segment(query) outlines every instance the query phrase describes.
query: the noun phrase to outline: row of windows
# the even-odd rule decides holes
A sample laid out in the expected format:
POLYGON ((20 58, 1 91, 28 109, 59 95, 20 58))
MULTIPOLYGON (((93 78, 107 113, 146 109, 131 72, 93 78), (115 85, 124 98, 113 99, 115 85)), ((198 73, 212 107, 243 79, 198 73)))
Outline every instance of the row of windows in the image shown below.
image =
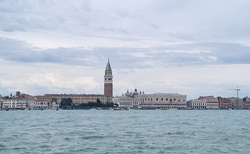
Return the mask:
POLYGON ((132 105, 132 102, 123 102, 119 105, 132 105))
MULTIPOLYGON (((151 98, 147 98, 143 99, 143 101, 153 101, 153 99, 151 98)), ((171 101, 169 102, 173 101, 176 101, 176 98, 172 99, 170 99, 166 98, 166 101, 171 101)), ((156 98, 156 101, 164 101, 164 99, 162 98, 158 99, 160 98, 156 98)), ((179 99, 178 101, 180 102, 182 100, 179 99)), ((182 101, 185 102, 185 99, 182 101)))
POLYGON ((47 105, 47 102, 35 102, 34 105, 47 105))
POLYGON ((193 108, 200 109, 206 109, 206 106, 193 106, 193 108))
MULTIPOLYGON (((155 105, 164 106, 184 106, 184 104, 144 104, 146 103, 140 105, 146 106, 144 105, 153 106, 157 106, 155 105)), ((186 106, 186 105, 185 104, 185 106, 186 106)))
MULTIPOLYGON (((104 98, 94 98, 96 97, 92 98, 86 98, 82 97, 84 98, 72 98, 73 101, 88 100, 95 100, 99 99, 100 100, 104 100, 104 98)), ((60 98, 57 99, 60 100, 60 98)))
POLYGON ((134 105, 139 105, 139 103, 137 102, 133 102, 134 105))
POLYGON ((206 103, 192 103, 193 106, 206 106, 206 103))

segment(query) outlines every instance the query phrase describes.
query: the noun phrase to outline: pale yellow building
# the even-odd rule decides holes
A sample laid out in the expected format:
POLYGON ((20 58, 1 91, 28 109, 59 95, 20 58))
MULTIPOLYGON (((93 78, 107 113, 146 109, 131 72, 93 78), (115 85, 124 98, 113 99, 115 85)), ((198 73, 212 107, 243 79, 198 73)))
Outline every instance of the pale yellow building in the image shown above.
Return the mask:
POLYGON ((107 97, 103 96, 105 95, 95 94, 46 94, 42 96, 35 96, 35 98, 37 101, 48 102, 52 102, 53 99, 56 99, 57 101, 57 103, 61 103, 61 100, 64 98, 71 98, 74 104, 77 105, 84 103, 92 102, 96 102, 97 98, 98 99, 103 103, 106 103, 107 101, 107 97))

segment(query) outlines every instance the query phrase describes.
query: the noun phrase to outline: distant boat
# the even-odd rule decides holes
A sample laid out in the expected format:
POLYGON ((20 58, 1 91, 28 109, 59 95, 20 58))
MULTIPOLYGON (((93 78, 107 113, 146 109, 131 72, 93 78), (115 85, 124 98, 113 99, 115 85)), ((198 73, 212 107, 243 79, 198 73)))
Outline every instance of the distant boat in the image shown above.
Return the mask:
POLYGON ((121 108, 115 108, 112 110, 124 110, 121 108))

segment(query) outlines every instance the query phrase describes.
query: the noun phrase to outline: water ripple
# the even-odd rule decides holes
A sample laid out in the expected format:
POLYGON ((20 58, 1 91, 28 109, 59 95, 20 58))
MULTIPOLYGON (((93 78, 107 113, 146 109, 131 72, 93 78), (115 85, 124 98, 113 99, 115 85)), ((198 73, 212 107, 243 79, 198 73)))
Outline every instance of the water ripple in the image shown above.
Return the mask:
POLYGON ((189 153, 248 153, 249 149, 250 131, 250 121, 246 120, 250 115, 248 111, 178 111, 158 111, 151 110, 145 111, 136 110, 122 111, 92 111, 85 110, 69 111, 65 110, 57 111, 50 110, 38 111, 6 111, 0 112, 2 119, 0 123, 0 153, 94 153, 98 154, 103 153, 189 153))

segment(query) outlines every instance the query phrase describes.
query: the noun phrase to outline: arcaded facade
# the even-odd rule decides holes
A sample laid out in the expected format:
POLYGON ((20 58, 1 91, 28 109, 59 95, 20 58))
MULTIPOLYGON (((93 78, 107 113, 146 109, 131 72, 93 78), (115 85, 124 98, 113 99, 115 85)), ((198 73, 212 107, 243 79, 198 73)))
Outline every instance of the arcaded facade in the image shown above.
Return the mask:
POLYGON ((175 93, 162 93, 150 94, 146 94, 143 92, 137 92, 137 89, 135 89, 135 91, 133 93, 128 91, 126 93, 119 97, 116 97, 113 99, 114 103, 118 104, 120 107, 127 108, 132 108, 151 109, 183 109, 187 108, 187 95, 183 95, 175 93))
POLYGON ((148 108, 165 109, 170 109, 174 108, 179 109, 183 109, 187 108, 187 104, 186 102, 187 97, 188 96, 175 93, 158 93, 154 94, 146 94, 138 95, 139 101, 140 99, 140 104, 141 108, 148 108))

